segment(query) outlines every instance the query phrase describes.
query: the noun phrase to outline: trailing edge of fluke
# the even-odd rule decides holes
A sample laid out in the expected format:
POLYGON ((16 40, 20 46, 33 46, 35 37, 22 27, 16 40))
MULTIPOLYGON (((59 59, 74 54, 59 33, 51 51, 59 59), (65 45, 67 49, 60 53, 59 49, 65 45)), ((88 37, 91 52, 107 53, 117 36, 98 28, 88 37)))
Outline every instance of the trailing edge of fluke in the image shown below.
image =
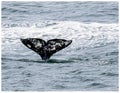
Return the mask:
POLYGON ((23 44, 30 49, 34 51, 41 56, 42 60, 47 60, 55 53, 63 49, 68 46, 72 43, 72 40, 57 39, 52 39, 47 41, 47 42, 41 39, 37 38, 27 38, 25 39, 20 39, 23 44))

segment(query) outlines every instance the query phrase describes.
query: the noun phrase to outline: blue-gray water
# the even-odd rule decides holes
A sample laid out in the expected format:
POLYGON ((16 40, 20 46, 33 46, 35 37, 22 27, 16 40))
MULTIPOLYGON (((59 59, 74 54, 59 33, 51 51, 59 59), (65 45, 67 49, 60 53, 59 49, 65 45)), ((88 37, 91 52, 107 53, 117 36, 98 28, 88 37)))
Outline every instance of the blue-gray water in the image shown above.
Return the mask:
POLYGON ((5 91, 118 91, 118 2, 2 2, 2 90, 5 91), (45 40, 56 38, 69 39, 73 40, 72 44, 66 48, 53 55, 49 61, 47 62, 42 61, 40 57, 34 52, 25 47, 20 41, 20 38, 27 38, 30 37, 34 37, 41 38, 45 40))

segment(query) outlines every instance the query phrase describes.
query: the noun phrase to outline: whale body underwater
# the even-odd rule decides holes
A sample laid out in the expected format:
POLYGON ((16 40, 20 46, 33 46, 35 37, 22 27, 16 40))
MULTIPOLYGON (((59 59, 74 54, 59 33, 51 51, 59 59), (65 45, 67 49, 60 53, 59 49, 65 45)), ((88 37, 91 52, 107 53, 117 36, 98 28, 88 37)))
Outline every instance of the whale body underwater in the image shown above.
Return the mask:
POLYGON ((46 42, 45 40, 37 38, 27 38, 25 39, 20 39, 23 44, 27 47, 35 52, 41 56, 42 60, 46 60, 50 59, 51 56, 55 53, 65 48, 71 44, 72 42, 72 40, 58 39, 53 39, 49 40, 46 42))

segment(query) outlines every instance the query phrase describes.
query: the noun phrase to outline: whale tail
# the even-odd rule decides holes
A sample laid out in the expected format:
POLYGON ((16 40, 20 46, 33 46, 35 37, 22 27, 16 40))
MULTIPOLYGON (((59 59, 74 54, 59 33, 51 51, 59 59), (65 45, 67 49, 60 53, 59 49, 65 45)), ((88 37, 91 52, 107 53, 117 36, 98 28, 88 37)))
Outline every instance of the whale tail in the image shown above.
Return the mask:
POLYGON ((42 60, 47 60, 55 53, 63 49, 72 43, 72 40, 57 39, 52 39, 47 41, 47 42, 41 39, 37 38, 28 38, 24 39, 20 39, 22 43, 30 49, 34 51, 41 56, 42 60))

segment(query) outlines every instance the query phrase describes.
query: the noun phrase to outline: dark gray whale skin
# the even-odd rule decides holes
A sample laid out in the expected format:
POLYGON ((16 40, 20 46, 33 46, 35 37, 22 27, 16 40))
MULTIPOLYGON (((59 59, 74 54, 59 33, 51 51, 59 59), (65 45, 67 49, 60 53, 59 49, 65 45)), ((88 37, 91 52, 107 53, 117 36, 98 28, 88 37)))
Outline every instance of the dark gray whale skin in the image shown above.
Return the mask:
POLYGON ((55 53, 63 49, 72 43, 72 40, 58 39, 52 39, 47 41, 47 42, 41 39, 37 38, 28 38, 24 39, 20 39, 23 44, 27 47, 35 52, 41 56, 42 60, 47 60, 55 53))

